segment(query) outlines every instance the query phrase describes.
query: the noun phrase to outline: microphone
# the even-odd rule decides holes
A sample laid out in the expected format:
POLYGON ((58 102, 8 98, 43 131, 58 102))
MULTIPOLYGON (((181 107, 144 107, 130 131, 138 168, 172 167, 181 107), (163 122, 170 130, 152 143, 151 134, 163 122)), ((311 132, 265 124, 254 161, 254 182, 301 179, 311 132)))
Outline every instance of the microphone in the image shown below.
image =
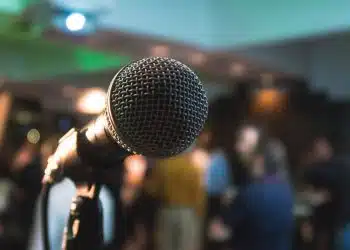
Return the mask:
POLYGON ((154 57, 138 60, 124 67, 115 75, 110 84, 107 94, 105 111, 83 129, 78 130, 74 128, 61 138, 57 150, 50 158, 45 173, 44 182, 51 183, 66 176, 82 179, 88 178, 99 167, 112 166, 121 161, 129 154, 139 154, 150 157, 169 157, 179 154, 191 146, 201 131, 207 118, 208 108, 208 101, 202 84, 197 75, 187 66, 177 60, 161 57, 154 57))

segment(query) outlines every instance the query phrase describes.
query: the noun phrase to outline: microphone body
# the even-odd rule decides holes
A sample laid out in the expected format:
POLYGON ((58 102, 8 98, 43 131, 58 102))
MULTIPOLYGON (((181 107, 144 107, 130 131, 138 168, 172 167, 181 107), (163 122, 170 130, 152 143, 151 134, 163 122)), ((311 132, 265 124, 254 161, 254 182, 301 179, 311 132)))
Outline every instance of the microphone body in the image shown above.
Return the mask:
POLYGON ((203 86, 195 73, 185 65, 173 59, 154 57, 139 60, 124 67, 115 75, 110 84, 107 95, 105 111, 95 120, 82 129, 71 129, 60 141, 57 150, 50 158, 45 173, 44 182, 52 183, 66 175, 76 181, 85 181, 98 180, 105 167, 110 167, 119 163, 129 154, 140 154, 150 157, 169 157, 181 153, 193 144, 203 127, 207 116, 208 102, 203 86))

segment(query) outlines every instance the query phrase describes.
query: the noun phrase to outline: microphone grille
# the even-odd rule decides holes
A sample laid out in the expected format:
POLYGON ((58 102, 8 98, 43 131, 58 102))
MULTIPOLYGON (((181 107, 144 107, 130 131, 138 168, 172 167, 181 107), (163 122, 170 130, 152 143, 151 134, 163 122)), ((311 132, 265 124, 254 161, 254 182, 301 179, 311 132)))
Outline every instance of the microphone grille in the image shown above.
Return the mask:
POLYGON ((203 127, 207 116, 208 108, 208 101, 203 87, 197 75, 187 66, 173 59, 156 57, 139 60, 121 69, 115 76, 110 85, 108 96, 108 103, 107 107, 109 122, 108 130, 115 141, 124 148, 132 152, 152 157, 167 157, 175 155, 183 151, 193 144, 203 127))

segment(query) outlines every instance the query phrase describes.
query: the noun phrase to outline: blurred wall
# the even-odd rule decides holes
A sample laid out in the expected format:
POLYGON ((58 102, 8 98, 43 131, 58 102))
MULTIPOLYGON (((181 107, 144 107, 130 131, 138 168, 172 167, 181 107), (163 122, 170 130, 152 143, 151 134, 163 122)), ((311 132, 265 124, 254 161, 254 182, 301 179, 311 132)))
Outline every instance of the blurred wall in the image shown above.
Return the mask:
POLYGON ((32 42, 25 43, 24 41, 18 41, 8 40, 0 40, 0 52, 1 56, 0 61, 0 75, 6 78, 18 80, 28 80, 53 75, 65 73, 74 69, 75 60, 72 51, 59 49, 53 46, 41 46, 32 42))
POLYGON ((267 68, 271 67, 272 71, 278 70, 284 72, 301 76, 305 76, 308 75, 309 55, 309 45, 305 43, 299 43, 297 44, 291 43, 287 44, 272 46, 258 46, 235 50, 232 52, 244 58, 265 66, 267 68))
POLYGON ((326 91, 334 99, 344 99, 350 97, 350 72, 347 67, 350 63, 350 34, 337 35, 326 38, 290 43, 282 45, 253 47, 234 51, 234 52, 251 60, 281 71, 294 74, 305 77, 312 88, 318 91, 326 91))
POLYGON ((350 62, 350 35, 345 35, 320 41, 311 46, 309 76, 311 84, 316 87, 324 89, 331 93, 331 96, 338 99, 350 98, 350 72, 349 68, 350 62))
POLYGON ((221 96, 226 95, 229 93, 232 93, 235 87, 236 86, 222 84, 210 82, 209 83, 205 83, 204 85, 207 95, 209 102, 212 102, 221 96))
POLYGON ((347 30, 350 26, 350 15, 347 13, 350 8, 350 2, 342 0, 325 1, 313 0, 298 0, 290 1, 268 0, 263 1, 249 0, 222 0, 218 1, 213 1, 213 13, 215 40, 213 46, 230 48, 250 45, 268 43, 304 37, 314 36, 347 30))

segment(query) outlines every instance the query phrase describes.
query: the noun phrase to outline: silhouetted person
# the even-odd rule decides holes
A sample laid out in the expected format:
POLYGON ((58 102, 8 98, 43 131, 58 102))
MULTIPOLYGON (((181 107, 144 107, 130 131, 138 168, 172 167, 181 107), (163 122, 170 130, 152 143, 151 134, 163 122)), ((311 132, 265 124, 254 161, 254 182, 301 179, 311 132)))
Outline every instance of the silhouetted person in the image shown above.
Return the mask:
POLYGON ((333 151, 327 140, 323 138, 318 138, 314 144, 314 153, 315 159, 314 163, 309 166, 305 174, 305 182, 309 185, 311 192, 310 200, 313 204, 315 208, 312 220, 316 243, 318 242, 317 247, 321 246, 321 248, 328 245, 328 249, 350 249, 350 199, 348 195, 350 191, 350 186, 349 182, 350 176, 350 169, 346 160, 340 157, 333 155, 333 151), (329 239, 325 242, 323 241, 329 239))
POLYGON ((233 236, 232 245, 232 249, 247 250, 282 250, 291 249, 293 234, 293 193, 287 180, 278 173, 276 166, 268 166, 269 157, 274 157, 273 152, 269 152, 268 142, 262 130, 255 126, 251 125, 245 125, 238 131, 238 138, 235 145, 232 150, 236 151, 241 163, 235 167, 241 168, 241 182, 238 188, 238 193, 232 199, 227 209, 223 214, 223 222, 231 228, 233 236))

